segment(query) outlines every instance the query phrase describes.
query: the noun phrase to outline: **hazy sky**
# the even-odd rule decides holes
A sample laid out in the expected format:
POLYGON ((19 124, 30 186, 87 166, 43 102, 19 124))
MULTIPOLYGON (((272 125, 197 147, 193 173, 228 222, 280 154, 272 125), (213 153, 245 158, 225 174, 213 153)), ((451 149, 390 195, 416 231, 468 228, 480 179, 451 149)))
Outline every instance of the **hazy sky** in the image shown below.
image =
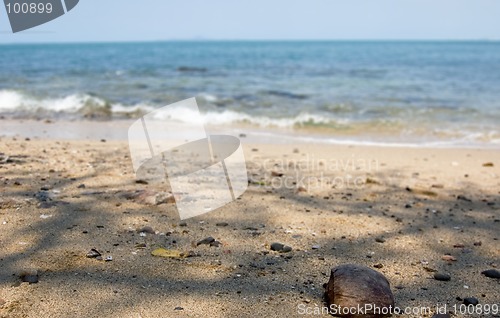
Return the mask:
POLYGON ((12 34, 4 6, 0 10, 0 43, 19 42, 139 41, 182 39, 495 39, 500 40, 500 0, 300 0, 193 0, 80 0, 79 4, 69 13, 47 24, 16 34, 12 34))

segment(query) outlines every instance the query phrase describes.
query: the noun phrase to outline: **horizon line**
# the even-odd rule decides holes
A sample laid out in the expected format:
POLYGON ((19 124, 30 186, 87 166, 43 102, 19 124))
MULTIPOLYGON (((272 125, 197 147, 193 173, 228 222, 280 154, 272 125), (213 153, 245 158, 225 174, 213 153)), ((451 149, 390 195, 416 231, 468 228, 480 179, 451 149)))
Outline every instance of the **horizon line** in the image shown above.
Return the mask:
POLYGON ((144 43, 156 43, 179 42, 500 42, 500 39, 477 38, 471 39, 427 39, 423 38, 419 39, 341 39, 272 39, 227 39, 205 38, 188 38, 184 39, 181 38, 177 39, 168 39, 146 40, 106 40, 72 41, 44 41, 10 42, 0 42, 0 45, 26 45, 59 44, 111 44, 144 43))

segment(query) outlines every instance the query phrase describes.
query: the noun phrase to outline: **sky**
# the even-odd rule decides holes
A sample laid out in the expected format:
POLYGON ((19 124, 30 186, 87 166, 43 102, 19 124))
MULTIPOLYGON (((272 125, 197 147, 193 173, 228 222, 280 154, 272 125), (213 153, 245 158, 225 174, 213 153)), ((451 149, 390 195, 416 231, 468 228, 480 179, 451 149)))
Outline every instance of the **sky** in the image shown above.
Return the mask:
POLYGON ((296 0, 98 0, 80 0, 79 4, 70 12, 55 20, 29 30, 13 34, 10 28, 5 7, 0 8, 0 43, 61 42, 142 41, 174 40, 381 40, 500 40, 500 0, 296 0))

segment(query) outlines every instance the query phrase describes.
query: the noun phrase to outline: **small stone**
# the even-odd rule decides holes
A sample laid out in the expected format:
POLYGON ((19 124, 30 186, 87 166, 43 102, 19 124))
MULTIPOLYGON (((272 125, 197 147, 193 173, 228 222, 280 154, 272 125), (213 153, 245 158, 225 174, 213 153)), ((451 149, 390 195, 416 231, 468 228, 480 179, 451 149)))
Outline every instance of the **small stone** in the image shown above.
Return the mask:
POLYGON ((489 278, 500 279, 500 271, 499 271, 495 269, 490 269, 485 271, 484 271, 480 274, 482 274, 489 278))
POLYGON ((481 166, 486 167, 494 167, 494 164, 492 162, 488 162, 486 163, 485 163, 481 166))
POLYGON ((292 251, 292 248, 281 243, 275 242, 276 243, 272 243, 270 247, 271 250, 280 252, 281 253, 286 253, 292 251))
POLYGON ((27 271, 23 271, 20 273, 20 277, 23 282, 28 282, 29 284, 33 284, 38 283, 39 279, 38 273, 37 270, 25 270, 27 271))
POLYGON ((464 298, 463 303, 464 304, 467 306, 471 305, 475 306, 479 304, 479 302, 477 298, 473 297, 466 297, 468 298, 464 298))
POLYGON ((175 307, 174 310, 176 311, 180 311, 184 310, 184 308, 179 306, 177 307, 175 307))
MULTIPOLYGON (((390 284, 384 275, 370 268, 358 265, 350 264, 339 266, 331 270, 331 275, 326 287, 325 296, 329 308, 334 305, 338 308, 342 307, 346 308, 366 308, 365 305, 369 304, 374 307, 381 309, 385 309, 394 308, 394 297, 390 288, 390 284)), ((377 313, 372 310, 352 315, 346 315, 346 317, 359 318, 364 318, 368 317, 372 318, 386 317, 377 313)))
POLYGON ((80 186, 79 184, 77 188, 81 189, 86 188, 86 185, 84 184, 80 184, 80 186))
POLYGON ((220 222, 216 223, 216 226, 220 227, 224 227, 228 226, 228 223, 226 222, 220 222))
POLYGON ((314 250, 320 249, 322 247, 319 245, 313 245, 312 248, 314 250))
POLYGON ((451 276, 447 274, 441 273, 435 273, 434 275, 434 279, 438 280, 439 281, 449 281, 451 280, 451 276))
POLYGON ((145 226, 141 228, 139 228, 136 230, 138 233, 142 233, 155 234, 155 232, 151 226, 145 226))
POLYGON ((212 242, 209 244, 211 247, 218 247, 222 245, 222 243, 216 240, 212 242))
POLYGON ((112 256, 108 256, 103 260, 107 262, 113 261, 113 257, 112 256))
POLYGON ((182 227, 186 227, 187 226, 187 222, 183 221, 179 223, 179 226, 182 227))
POLYGON ((134 182, 137 184, 142 184, 146 185, 149 183, 145 180, 139 179, 134 182))
POLYGON ((447 261, 455 261, 457 260, 454 256, 450 255, 443 255, 442 258, 442 260, 447 261))
POLYGON ((482 244, 482 242, 480 241, 476 242, 474 242, 473 245, 476 246, 481 246, 482 244))
POLYGON ((372 266, 375 268, 380 269, 384 267, 383 264, 379 263, 372 266))
POLYGON ((472 200, 463 195, 458 195, 457 198, 457 200, 463 200, 461 201, 471 202, 472 200))
POLYGON ((210 236, 211 237, 204 238, 206 239, 201 240, 196 243, 196 246, 202 245, 203 244, 208 245, 214 242, 215 240, 214 238, 210 236))
POLYGON ((102 255, 101 254, 101 253, 95 249, 93 247, 88 253, 87 251, 86 257, 89 258, 96 258, 102 255))
POLYGON ((375 241, 379 243, 383 243, 386 242, 385 238, 381 237, 377 237, 376 239, 375 237, 375 241))

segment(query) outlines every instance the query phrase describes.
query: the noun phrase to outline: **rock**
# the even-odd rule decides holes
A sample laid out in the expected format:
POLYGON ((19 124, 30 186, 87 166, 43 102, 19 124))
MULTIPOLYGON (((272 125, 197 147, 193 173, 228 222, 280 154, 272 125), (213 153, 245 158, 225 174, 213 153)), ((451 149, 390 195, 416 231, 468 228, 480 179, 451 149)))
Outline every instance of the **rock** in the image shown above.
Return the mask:
POLYGON ((26 271, 22 271, 19 276, 23 282, 28 282, 29 284, 33 284, 38 283, 39 279, 38 273, 37 270, 24 270, 26 271))
POLYGON ((196 243, 196 246, 202 245, 203 244, 208 245, 216 241, 215 240, 214 238, 210 236, 211 237, 204 238, 206 239, 201 240, 196 243))
POLYGON ((209 244, 211 247, 218 247, 222 245, 222 243, 216 240, 212 242, 209 244))
POLYGON ((86 185, 84 184, 80 184, 80 186, 79 184, 77 188, 82 189, 86 188, 86 185))
POLYGON ((273 171, 271 172, 271 176, 276 177, 282 177, 284 174, 285 173, 273 171))
POLYGON ((179 306, 177 307, 175 307, 174 310, 179 311, 185 310, 184 309, 184 308, 179 306))
POLYGON ((275 242, 270 245, 270 249, 274 251, 277 251, 281 253, 286 253, 292 251, 292 248, 281 243, 275 242))
POLYGON ((139 179, 134 182, 137 184, 142 184, 146 185, 149 183, 145 180, 143 180, 139 179))
POLYGON ((494 167, 494 164, 492 162, 488 162, 486 163, 485 163, 481 166, 486 167, 494 167))
POLYGON ((381 237, 377 237, 376 239, 375 237, 375 241, 379 243, 384 243, 386 241, 385 238, 381 237))
POLYGON ((463 304, 465 304, 467 306, 471 305, 475 306, 479 304, 479 302, 477 298, 473 297, 468 297, 463 300, 463 304))
POLYGON ((460 200, 468 202, 472 202, 472 200, 463 195, 458 195, 457 198, 457 200, 460 200))
POLYGON ((495 269, 488 269, 490 270, 483 271, 481 274, 485 275, 486 277, 491 278, 500 279, 500 271, 499 271, 495 269))
POLYGON ((383 264, 379 263, 374 265, 373 266, 373 267, 379 269, 383 268, 383 264))
POLYGON ((149 226, 145 226, 141 228, 138 228, 136 231, 139 233, 145 233, 152 234, 156 234, 156 233, 153 229, 153 228, 149 226))
POLYGON ((96 258, 102 255, 101 254, 101 253, 95 249, 93 247, 88 253, 87 251, 86 257, 89 258, 96 258))
POLYGON ((320 249, 322 247, 319 245, 313 245, 312 248, 314 250, 320 249))
POLYGON ((220 227, 224 227, 228 226, 228 223, 226 222, 220 222, 216 223, 216 226, 220 227))
POLYGON ((187 226, 187 222, 183 221, 179 223, 179 226, 182 227, 186 227, 187 226))
POLYGON ((442 258, 442 260, 452 262, 450 261, 455 261, 457 260, 454 256, 450 255, 443 255, 442 258))
POLYGON ((438 280, 439 281, 449 281, 451 280, 451 276, 447 274, 441 273, 435 273, 434 275, 434 279, 438 280))
MULTIPOLYGON (((330 308, 337 307, 335 308, 344 307, 364 308, 365 304, 369 304, 380 309, 385 307, 389 311, 389 307, 394 308, 394 297, 390 288, 390 284, 384 275, 370 268, 358 265, 350 264, 335 267, 331 271, 331 275, 326 287, 325 296, 327 303, 330 308)), ((345 315, 342 313, 335 314, 342 317, 361 318, 371 318, 386 317, 372 312, 356 313, 349 315, 345 315)))

